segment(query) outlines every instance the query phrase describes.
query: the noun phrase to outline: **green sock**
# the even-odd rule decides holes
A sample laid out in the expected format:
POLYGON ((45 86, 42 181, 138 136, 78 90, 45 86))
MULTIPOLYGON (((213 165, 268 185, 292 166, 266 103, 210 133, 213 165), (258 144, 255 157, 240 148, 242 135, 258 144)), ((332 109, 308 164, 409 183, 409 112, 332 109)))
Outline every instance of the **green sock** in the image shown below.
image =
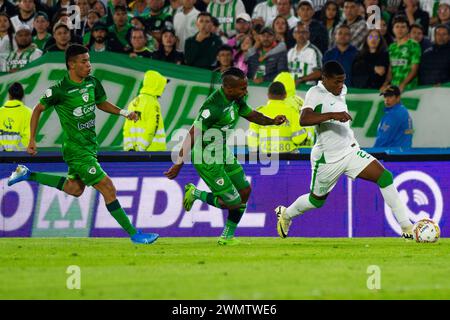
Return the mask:
POLYGON ((137 233, 136 229, 134 228, 120 204, 118 200, 117 199, 112 202, 106 205, 106 206, 108 210, 115 219, 130 236, 132 236, 137 233))
POLYGON ((229 238, 235 237, 234 236, 234 234, 238 224, 240 221, 246 208, 246 204, 241 204, 241 208, 229 210, 228 218, 224 229, 222 233, 222 237, 229 238))
POLYGON ((227 221, 223 231, 221 237, 226 238, 230 238, 234 237, 234 234, 237 227, 237 223, 233 222, 228 219, 227 220, 227 221))
POLYGON ((221 208, 220 203, 219 205, 218 197, 214 196, 214 194, 209 192, 210 193, 196 189, 194 191, 194 196, 195 198, 211 205, 218 208, 221 208))
POLYGON ((41 184, 56 188, 62 191, 63 190, 66 179, 66 177, 64 177, 37 172, 31 172, 29 180, 37 182, 41 184))

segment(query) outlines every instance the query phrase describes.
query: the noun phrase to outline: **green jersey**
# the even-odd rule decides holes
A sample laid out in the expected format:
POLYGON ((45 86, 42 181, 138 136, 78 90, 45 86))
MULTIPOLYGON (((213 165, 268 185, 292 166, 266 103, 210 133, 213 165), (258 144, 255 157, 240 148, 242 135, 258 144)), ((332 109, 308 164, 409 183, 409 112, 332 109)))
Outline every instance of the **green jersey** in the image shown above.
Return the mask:
POLYGON ((99 81, 94 76, 89 76, 80 83, 70 80, 68 73, 60 82, 46 90, 44 96, 40 99, 40 103, 45 106, 46 110, 54 107, 57 113, 63 130, 63 158, 67 162, 82 160, 88 157, 96 157, 98 146, 95 129, 95 113, 96 105, 105 101, 106 97, 104 89, 99 81))
MULTIPOLYGON (((412 65, 420 63, 421 53, 421 49, 420 44, 410 38, 405 44, 399 45, 395 42, 390 45, 388 50, 392 71, 392 79, 391 83, 394 85, 400 85, 411 71, 412 69, 412 65)), ((405 87, 408 89, 416 87, 418 83, 418 78, 416 77, 405 87)))
MULTIPOLYGON (((197 140, 194 147, 194 152, 207 149, 212 150, 219 144, 222 148, 223 151, 226 145, 227 132, 235 127, 238 121, 240 115, 244 117, 250 114, 252 110, 245 101, 244 99, 237 101, 231 101, 226 98, 222 88, 213 92, 202 105, 200 109, 199 114, 194 123, 194 126, 204 132, 202 139, 197 140), (218 137, 220 134, 220 140, 218 137)), ((222 155, 226 156, 226 152, 222 155)))

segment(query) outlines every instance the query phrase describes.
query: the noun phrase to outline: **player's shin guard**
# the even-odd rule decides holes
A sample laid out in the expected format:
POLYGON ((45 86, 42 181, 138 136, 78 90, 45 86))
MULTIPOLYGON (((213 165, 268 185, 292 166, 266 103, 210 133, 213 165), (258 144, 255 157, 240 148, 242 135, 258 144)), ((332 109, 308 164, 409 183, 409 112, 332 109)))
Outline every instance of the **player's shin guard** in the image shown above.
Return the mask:
POLYGON ((408 218, 406 213, 406 209, 405 204, 401 200, 397 188, 394 186, 392 173, 387 170, 386 169, 376 183, 380 186, 380 190, 384 199, 387 204, 391 209, 396 219, 402 228, 404 230, 409 228, 413 225, 408 218))
POLYGON ((299 215, 300 215, 309 210, 322 207, 325 202, 325 200, 318 200, 314 198, 309 194, 305 194, 301 196, 293 203, 286 210, 286 215, 291 219, 299 215))
POLYGON ((221 236, 225 238, 229 238, 234 237, 234 234, 238 224, 240 221, 246 209, 246 204, 241 204, 240 208, 237 209, 233 209, 229 210, 228 218, 225 226, 221 236))
POLYGON ((45 174, 47 173, 32 172, 29 179, 30 181, 34 181, 40 184, 41 184, 56 188, 59 190, 63 191, 65 182, 67 181, 66 177, 59 176, 55 175, 45 174))
POLYGON ((131 236, 132 236, 137 233, 136 229, 133 227, 125 212, 121 206, 118 200, 117 199, 112 202, 108 204, 106 204, 106 206, 108 210, 114 218, 125 231, 131 236))

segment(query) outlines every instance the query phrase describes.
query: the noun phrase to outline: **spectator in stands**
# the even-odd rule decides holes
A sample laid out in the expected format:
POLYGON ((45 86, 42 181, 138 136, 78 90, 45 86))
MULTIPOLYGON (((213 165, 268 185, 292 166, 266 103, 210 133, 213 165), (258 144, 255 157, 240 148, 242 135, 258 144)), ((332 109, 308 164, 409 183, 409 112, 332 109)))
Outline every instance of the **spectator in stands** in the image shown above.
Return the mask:
POLYGON ((246 13, 242 13, 236 17, 236 34, 230 38, 227 42, 227 45, 231 46, 234 50, 238 50, 243 38, 250 34, 252 25, 250 16, 246 13))
POLYGON ((48 40, 52 37, 50 33, 48 32, 49 24, 50 26, 48 15, 44 12, 40 11, 36 13, 36 15, 33 24, 35 32, 35 34, 32 39, 34 44, 41 50, 44 50, 45 45, 48 40))
POLYGON ((94 10, 90 10, 87 17, 87 24, 86 28, 90 31, 87 31, 84 35, 82 40, 83 44, 83 45, 87 46, 91 41, 91 37, 92 29, 96 22, 101 20, 99 19, 101 18, 98 12, 94 10))
POLYGON ((57 23, 56 23, 53 28, 53 39, 50 39, 45 46, 45 52, 50 52, 57 51, 64 52, 71 43, 71 35, 69 27, 66 23, 65 23, 61 21, 57 23), (54 43, 50 45, 49 44, 51 40, 54 40, 54 43))
POLYGON ((76 0, 76 5, 78 5, 80 9, 80 19, 78 28, 76 25, 75 30, 75 34, 80 37, 81 37, 82 39, 86 32, 90 31, 89 30, 87 22, 87 19, 90 8, 88 0, 76 0))
POLYGON ((120 53, 123 52, 123 47, 118 41, 116 37, 111 37, 109 34, 107 25, 104 22, 98 21, 93 25, 91 32, 92 32, 92 40, 89 46, 89 50, 93 52, 103 52, 107 51, 120 53))
POLYGON ((293 38, 292 31, 290 30, 288 22, 286 18, 280 15, 278 16, 277 16, 273 22, 272 27, 275 33, 275 37, 277 42, 283 42, 285 43, 288 50, 292 48, 295 44, 295 39, 293 38))
POLYGON ((422 53, 427 49, 431 47, 432 43, 431 42, 428 38, 424 37, 423 27, 419 24, 414 24, 411 26, 410 33, 410 38, 414 40, 418 43, 420 44, 422 53))
POLYGON ((237 67, 247 74, 248 72, 248 66, 247 62, 248 54, 250 50, 253 46, 255 42, 254 41, 253 37, 250 35, 246 35, 242 40, 238 49, 235 54, 234 59, 234 63, 235 67, 237 67))
POLYGON ((17 45, 17 49, 10 53, 6 59, 5 64, 5 70, 2 71, 10 72, 14 72, 42 56, 42 51, 37 48, 35 44, 32 43, 32 31, 29 26, 24 24, 19 26, 15 34, 15 40, 17 45))
POLYGON ((24 94, 24 90, 21 84, 17 82, 15 82, 8 87, 8 99, 2 107, 0 107, 0 151, 25 151, 29 143, 30 131, 30 123, 32 111, 29 107, 25 106, 23 102, 24 94))
POLYGON ((18 3, 18 14, 14 16, 11 17, 11 21, 14 29, 17 33, 17 31, 21 25, 28 25, 32 30, 33 26, 33 23, 36 10, 36 8, 34 0, 19 0, 18 3))
POLYGON ((166 151, 166 137, 161 109, 158 99, 164 92, 168 80, 159 73, 155 71, 150 70, 145 73, 142 87, 140 90, 139 95, 130 102, 127 108, 129 112, 136 112, 139 116, 138 121, 129 120, 125 120, 123 130, 124 144, 124 151, 166 151))
POLYGON ((14 30, 11 23, 10 19, 6 12, 0 12, 0 71, 5 69, 5 60, 8 55, 14 50, 15 43, 14 34, 14 30))
POLYGON ((310 36, 310 42, 318 48, 322 52, 320 53, 325 53, 328 49, 328 35, 327 31, 323 25, 318 21, 313 19, 314 11, 312 2, 309 0, 302 0, 299 4, 297 10, 298 15, 300 19, 308 28, 310 36))
POLYGON ((168 4, 163 8, 163 13, 167 14, 173 17, 181 10, 182 6, 182 0, 170 0, 168 4))
POLYGON ((358 51, 351 43, 351 34, 350 27, 344 24, 337 27, 335 35, 335 40, 336 46, 326 52, 323 58, 323 63, 324 65, 327 61, 334 60, 338 61, 344 68, 346 74, 346 78, 345 83, 348 87, 352 86, 351 78, 352 80, 352 68, 353 62, 358 52, 358 51))
POLYGON ((131 14, 135 17, 139 16, 141 17, 145 17, 149 15, 151 10, 148 4, 148 0, 135 0, 131 2, 130 1, 129 7, 128 5, 131 14))
POLYGON ((177 41, 175 31, 172 29, 165 29, 162 33, 162 41, 160 46, 158 50, 152 54, 153 59, 172 63, 179 64, 184 64, 184 57, 183 52, 177 51, 176 47, 177 41))
POLYGON ((233 50, 230 46, 226 45, 223 45, 223 46, 219 48, 219 50, 217 54, 217 60, 216 65, 214 71, 221 73, 228 69, 229 68, 234 66, 233 55, 233 50))
POLYGON ((287 95, 285 87, 282 83, 277 81, 272 83, 269 87, 268 92, 268 101, 267 105, 257 108, 257 111, 268 117, 272 118, 279 114, 285 115, 287 119, 284 125, 275 127, 273 126, 263 126, 250 122, 247 140, 249 149, 252 153, 258 151, 262 153, 288 153, 297 151, 297 146, 303 143, 307 139, 307 134, 305 130, 300 127, 300 114, 288 104, 285 101, 287 95))
POLYGON ((307 25, 300 20, 294 30, 294 37, 297 45, 288 52, 288 61, 289 71, 295 80, 297 85, 301 83, 305 83, 309 85, 314 85, 321 75, 322 61, 322 55, 319 49, 310 42, 309 39, 310 33, 307 25))
POLYGON ((407 18, 402 15, 394 17, 393 24, 393 30, 395 37, 395 42, 390 45, 388 49, 390 62, 390 67, 384 84, 382 90, 390 83, 390 84, 398 86, 402 92, 406 88, 408 89, 416 87, 418 82, 417 76, 421 55, 421 49, 419 44, 415 41, 409 38, 409 24, 407 18))
POLYGON ((278 13, 277 12, 277 0, 266 0, 257 4, 254 9, 252 13, 252 18, 256 24, 260 24, 264 26, 270 26, 269 23, 274 20, 278 13))
POLYGON ((226 36, 224 37, 229 38, 236 33, 235 25, 236 21, 236 17, 242 13, 246 12, 243 2, 240 0, 211 0, 208 6, 207 11, 214 17, 218 19, 220 26, 220 36, 226 36))
POLYGON ((389 67, 389 57, 386 44, 379 29, 371 29, 361 51, 359 52, 354 61, 352 71, 352 86, 358 88, 367 88, 380 90, 385 80, 389 67))
POLYGON ((365 41, 366 37, 368 33, 368 30, 366 22, 363 17, 359 15, 359 9, 357 0, 344 0, 344 14, 346 19, 337 26, 344 25, 349 26, 351 35, 351 44, 359 50, 363 45, 365 41))
POLYGON ((161 41, 161 34, 163 29, 172 29, 173 27, 172 16, 168 14, 163 12, 164 4, 164 0, 149 0, 149 5, 151 10, 150 14, 145 21, 146 25, 146 29, 151 33, 152 37, 156 39, 160 43, 161 41))
MULTIPOLYGON (((70 29, 71 43, 75 43, 82 44, 82 38, 75 33, 75 27, 73 24, 72 19, 67 10, 67 8, 61 8, 53 17, 53 22, 51 25, 53 26, 59 22, 62 22, 66 24, 69 28, 70 29)), ((49 38, 44 47, 44 51, 46 50, 45 49, 54 44, 54 40, 53 38, 49 38)))
POLYGON ((114 24, 110 26, 108 30, 111 36, 116 38, 122 47, 122 52, 130 52, 131 48, 128 42, 127 36, 129 35, 129 31, 132 25, 128 23, 127 11, 125 6, 117 5, 119 6, 114 7, 114 14, 113 18, 114 24))
POLYGON ((260 83, 264 81, 272 82, 275 77, 282 71, 288 71, 286 46, 285 42, 277 43, 275 39, 275 34, 272 28, 266 27, 261 30, 259 36, 260 48, 257 48, 253 54, 249 53, 250 57, 248 59, 248 78, 251 79, 256 83, 260 83))
POLYGON ((419 83, 422 85, 439 85, 450 81, 450 53, 449 28, 445 25, 441 24, 434 28, 435 34, 435 43, 433 43, 432 47, 426 50, 423 54, 420 65, 419 72, 419 83))
POLYGON ((129 55, 131 58, 142 57, 147 58, 151 58, 152 56, 152 51, 146 46, 147 42, 147 38, 144 30, 142 29, 133 29, 135 28, 131 29, 130 38, 131 47, 132 47, 131 51, 129 55))
POLYGON ((187 65, 193 66, 201 68, 211 69, 216 60, 218 50, 222 45, 221 39, 216 35, 211 33, 211 28, 212 22, 210 13, 202 12, 198 16, 196 22, 198 33, 194 36, 187 39, 185 45, 185 61, 187 65))
POLYGON ((178 45, 178 49, 182 52, 184 52, 185 45, 185 41, 190 37, 194 36, 198 30, 196 24, 197 17, 200 12, 194 7, 196 0, 182 0, 182 7, 180 11, 174 16, 174 29, 179 41, 178 45))
POLYGON ((396 86, 388 86, 380 95, 384 95, 385 108, 385 112, 381 120, 377 130, 377 135, 374 147, 383 147, 387 148, 392 147, 411 148, 412 144, 413 129, 412 120, 405 106, 401 102, 401 94, 400 89, 396 86))
MULTIPOLYGON (((288 22, 289 26, 289 29, 293 29, 296 25, 297 22, 299 21, 297 17, 295 17, 294 12, 292 8, 290 0, 278 0, 276 5, 277 9, 277 13, 275 17, 280 15, 286 18, 288 22)), ((265 23, 272 27, 274 18, 265 23)))
POLYGON ((104 3, 100 0, 99 0, 95 2, 95 3, 92 7, 100 16, 101 19, 108 24, 108 25, 113 23, 114 10, 115 6, 107 9, 104 3))
POLYGON ((414 23, 420 24, 423 28, 424 34, 428 34, 429 25, 430 19, 429 14, 421 9, 419 4, 419 0, 403 0, 403 5, 404 9, 399 11, 399 14, 402 14, 406 16, 410 28, 414 23))
POLYGON ((0 0, 0 13, 5 13, 10 17, 17 15, 17 9, 15 5, 11 2, 8 0, 0 0))
POLYGON ((322 24, 326 29, 328 33, 328 47, 322 52, 326 52, 328 48, 333 42, 332 38, 334 34, 336 28, 340 21, 340 15, 339 8, 337 4, 334 0, 330 0, 325 3, 322 9, 320 15, 320 20, 322 24))
POLYGON ((437 22, 433 28, 430 28, 429 35, 430 39, 434 42, 435 41, 434 37, 435 33, 434 30, 437 25, 445 24, 450 30, 450 0, 442 0, 439 4, 437 15, 437 22))
POLYGON ((391 35, 388 31, 388 21, 382 18, 381 17, 380 24, 380 28, 381 34, 385 41, 387 46, 388 46, 394 42, 394 40, 391 35))

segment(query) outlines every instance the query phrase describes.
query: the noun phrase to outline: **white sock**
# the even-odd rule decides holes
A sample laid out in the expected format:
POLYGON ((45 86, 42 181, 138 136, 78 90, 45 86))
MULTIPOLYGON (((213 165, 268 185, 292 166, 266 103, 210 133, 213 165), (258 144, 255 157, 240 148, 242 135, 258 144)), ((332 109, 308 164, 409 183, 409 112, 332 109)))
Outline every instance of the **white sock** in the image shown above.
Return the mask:
POLYGON ((396 219, 402 228, 403 229, 409 228, 412 224, 407 216, 405 204, 401 200, 399 194, 395 186, 392 184, 384 188, 380 188, 380 190, 386 203, 391 209, 396 219))
POLYGON ((293 218, 297 216, 302 214, 308 210, 317 208, 309 201, 309 194, 305 194, 299 197, 298 197, 296 201, 289 206, 285 212, 288 217, 292 219, 293 218))

